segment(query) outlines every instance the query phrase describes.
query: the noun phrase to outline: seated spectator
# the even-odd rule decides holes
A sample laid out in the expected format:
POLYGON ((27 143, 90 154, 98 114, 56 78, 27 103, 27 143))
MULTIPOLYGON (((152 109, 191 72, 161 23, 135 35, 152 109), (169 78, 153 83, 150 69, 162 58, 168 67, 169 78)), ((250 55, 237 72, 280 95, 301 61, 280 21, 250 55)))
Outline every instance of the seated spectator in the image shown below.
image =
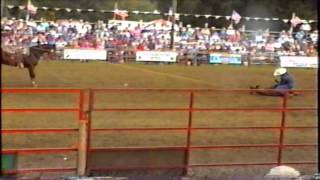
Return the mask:
POLYGON ((136 49, 138 51, 144 51, 145 49, 144 43, 139 43, 139 44, 136 49))
POLYGON ((149 40, 147 44, 147 49, 150 50, 155 50, 155 46, 156 46, 154 41, 153 40, 149 40))
POLYGON ((268 52, 274 52, 275 48, 274 49, 274 44, 272 40, 270 40, 270 41, 266 43, 265 47, 265 51, 268 52))
POLYGON ((67 44, 67 43, 63 38, 62 36, 59 36, 56 41, 55 46, 56 44, 56 49, 63 49, 67 44))

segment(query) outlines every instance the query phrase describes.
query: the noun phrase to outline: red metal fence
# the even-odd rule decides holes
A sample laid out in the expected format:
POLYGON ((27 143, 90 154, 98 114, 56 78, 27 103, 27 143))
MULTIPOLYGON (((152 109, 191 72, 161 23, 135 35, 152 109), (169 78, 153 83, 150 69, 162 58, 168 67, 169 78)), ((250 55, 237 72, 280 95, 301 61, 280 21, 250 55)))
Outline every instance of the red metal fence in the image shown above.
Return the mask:
MULTIPOLYGON (((154 167, 150 166, 118 167, 92 168, 91 171, 131 170, 144 169, 148 170, 167 169, 184 169, 186 173, 188 168, 197 167, 224 166, 228 167, 237 166, 277 165, 283 165, 282 159, 283 161, 282 154, 283 148, 288 147, 300 148, 303 147, 316 147, 316 144, 284 144, 284 131, 288 129, 315 129, 315 126, 302 126, 296 127, 290 126, 286 126, 286 113, 296 111, 314 111, 317 109, 313 107, 301 108, 287 108, 287 101, 289 93, 282 97, 282 108, 194 108, 195 93, 211 92, 238 93, 248 93, 248 90, 221 90, 203 89, 199 90, 189 89, 139 89, 90 89, 89 108, 89 113, 101 111, 110 112, 123 112, 127 111, 140 112, 138 111, 151 112, 188 112, 188 122, 187 127, 181 128, 102 128, 88 128, 89 139, 91 139, 90 132, 99 131, 119 131, 123 132, 134 131, 136 132, 149 131, 157 132, 162 131, 184 131, 187 140, 185 146, 163 147, 150 147, 106 148, 91 148, 89 140, 88 152, 103 151, 143 151, 147 150, 151 151, 164 150, 180 150, 185 151, 184 166, 158 166, 154 167), (119 92, 124 93, 147 92, 161 92, 165 93, 176 92, 189 94, 189 102, 187 107, 181 108, 94 108, 95 100, 95 94, 98 92, 103 92, 107 93, 114 92, 119 92), (234 112, 281 112, 281 125, 277 127, 242 127, 210 128, 195 128, 192 126, 193 122, 193 112, 209 112, 211 111, 234 112), (254 145, 250 144, 244 145, 205 146, 195 146, 191 144, 192 133, 195 131, 202 131, 207 130, 213 131, 220 130, 239 130, 243 131, 252 130, 260 130, 258 131, 268 130, 279 131, 278 144, 260 144, 254 145), (256 163, 225 163, 203 164, 189 164, 190 154, 191 150, 202 150, 223 149, 258 148, 268 148, 276 148, 278 152, 275 160, 270 162, 256 163)), ((316 161, 307 161, 303 162, 286 162, 285 164, 292 164, 299 165, 308 164, 315 165, 316 161)), ((312 90, 306 90, 302 91, 296 91, 294 92, 305 93, 316 92, 312 90)), ((91 122, 95 120, 93 119, 89 117, 89 121, 91 122)))
MULTIPOLYGON (((60 113, 73 112, 77 114, 78 120, 83 120, 84 91, 77 89, 1 89, 2 94, 19 94, 42 94, 46 93, 55 94, 74 94, 78 95, 78 99, 76 103, 79 107, 65 108, 56 107, 52 108, 1 108, 1 113, 25 113, 29 112, 44 113, 51 113, 56 112, 60 113)), ((2 149, 1 154, 14 154, 18 155, 35 154, 56 154, 70 152, 77 152, 79 147, 71 147, 67 148, 39 148, 17 149, 2 149)), ((20 134, 35 134, 39 135, 46 134, 61 134, 76 133, 80 130, 77 128, 68 128, 62 129, 54 128, 46 129, 2 129, 1 132, 3 134, 13 134, 11 135, 20 134)), ((2 173, 10 175, 14 174, 36 172, 52 172, 75 171, 78 167, 71 167, 69 168, 40 168, 24 169, 2 170, 2 173)))
MULTIPOLYGON (((89 89, 88 108, 85 115, 84 109, 85 105, 84 100, 84 90, 74 89, 65 90, 61 89, 2 89, 1 93, 41 93, 45 92, 54 93, 74 93, 79 94, 79 106, 74 108, 26 109, 2 109, 1 112, 19 112, 23 111, 42 112, 70 112, 70 111, 78 113, 79 120, 85 120, 87 137, 85 137, 86 142, 86 160, 83 161, 86 173, 98 171, 141 170, 181 169, 186 173, 188 168, 203 167, 232 167, 274 165, 316 165, 316 161, 283 162, 283 149, 290 147, 294 148, 317 147, 317 143, 291 144, 284 143, 284 132, 287 130, 298 130, 315 129, 318 127, 312 126, 286 126, 286 116, 288 112, 313 112, 318 109, 315 107, 288 107, 288 102, 289 92, 280 98, 282 104, 280 108, 222 108, 203 108, 195 107, 194 104, 197 94, 206 93, 248 93, 249 90, 224 90, 202 89, 89 89), (93 128, 91 123, 95 120, 91 114, 95 112, 186 112, 188 116, 186 127, 150 128, 93 128), (88 166, 89 159, 92 153, 99 152, 120 152, 147 151, 165 151, 176 150, 184 152, 184 156, 183 165, 149 166, 114 166, 97 168, 88 166), (117 93, 124 94, 142 92, 176 93, 187 94, 189 104, 185 107, 173 108, 101 108, 95 107, 96 99, 96 94, 99 93, 117 93), (91 141, 93 140, 92 132, 174 132, 184 132, 186 141, 184 146, 168 146, 122 147, 93 147, 91 141), (263 126, 251 127, 193 127, 194 118, 193 115, 196 112, 281 112, 280 126, 275 126, 267 127, 263 126), (191 140, 195 131, 224 131, 233 131, 237 130, 244 131, 252 130, 261 131, 274 131, 279 132, 277 143, 271 144, 212 145, 201 146, 197 145, 193 145, 191 140), (227 149, 242 149, 245 148, 252 148, 256 149, 267 148, 273 148, 277 150, 277 155, 275 159, 268 162, 250 163, 246 162, 236 163, 222 163, 194 164, 190 163, 190 153, 194 150, 204 150, 208 151, 218 149, 222 150, 227 149)), ((78 131, 78 129, 36 129, 12 130, 2 130, 2 133, 12 134, 17 133, 63 133, 73 131, 78 131)), ((8 149, 2 150, 2 153, 36 153, 40 152, 47 153, 47 152, 78 151, 78 148, 67 148, 63 149, 8 149)), ((68 169, 42 169, 22 170, 6 171, 7 174, 22 173, 37 171, 75 171, 78 167, 73 167, 68 169)), ((294 90, 300 94, 316 93, 316 90, 294 90)))

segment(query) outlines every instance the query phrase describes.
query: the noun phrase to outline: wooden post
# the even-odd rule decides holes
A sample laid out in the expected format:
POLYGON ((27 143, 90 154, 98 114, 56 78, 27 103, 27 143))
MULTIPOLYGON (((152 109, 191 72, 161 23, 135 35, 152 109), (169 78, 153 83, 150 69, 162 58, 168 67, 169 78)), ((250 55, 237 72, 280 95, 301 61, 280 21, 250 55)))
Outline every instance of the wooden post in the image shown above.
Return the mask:
POLYGON ((85 176, 86 172, 87 156, 87 140, 88 136, 87 131, 88 125, 88 121, 84 120, 80 120, 79 123, 79 136, 78 153, 77 175, 81 176, 85 176))
POLYGON ((31 4, 31 0, 28 0, 27 2, 26 11, 27 15, 26 13, 26 22, 28 22, 30 18, 30 14, 29 7, 31 4))
POLYGON ((175 49, 174 42, 175 22, 175 17, 177 6, 177 0, 172 0, 172 8, 171 23, 172 23, 170 35, 171 36, 170 40, 170 44, 171 50, 174 50, 175 49))
POLYGON ((1 20, 4 16, 5 18, 4 10, 5 12, 4 6, 5 8, 5 0, 1 0, 1 20))
POLYGON ((191 132, 192 124, 193 109, 194 97, 194 93, 192 90, 190 93, 189 103, 188 120, 188 126, 186 142, 186 146, 184 159, 184 163, 185 169, 184 167, 183 175, 188 176, 192 176, 192 172, 189 167, 190 163, 189 164, 190 158, 190 152, 191 140, 191 136, 192 130, 191 132))

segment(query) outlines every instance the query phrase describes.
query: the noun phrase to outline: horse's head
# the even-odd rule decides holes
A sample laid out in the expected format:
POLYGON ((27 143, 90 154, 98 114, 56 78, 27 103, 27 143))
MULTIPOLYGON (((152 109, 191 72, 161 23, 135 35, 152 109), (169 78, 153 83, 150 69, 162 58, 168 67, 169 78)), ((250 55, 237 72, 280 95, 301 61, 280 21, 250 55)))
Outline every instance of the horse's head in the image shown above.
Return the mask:
POLYGON ((40 45, 30 47, 29 51, 30 53, 30 54, 34 55, 39 58, 43 55, 46 54, 51 57, 54 55, 55 51, 55 47, 54 45, 42 44, 38 44, 40 45))

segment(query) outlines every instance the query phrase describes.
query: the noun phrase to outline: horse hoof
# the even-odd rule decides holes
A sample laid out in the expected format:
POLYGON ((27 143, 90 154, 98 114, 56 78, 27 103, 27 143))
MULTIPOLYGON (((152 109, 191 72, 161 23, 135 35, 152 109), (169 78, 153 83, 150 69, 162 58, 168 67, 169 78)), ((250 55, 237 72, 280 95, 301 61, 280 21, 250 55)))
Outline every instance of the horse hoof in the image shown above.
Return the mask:
POLYGON ((24 64, 23 63, 19 63, 19 68, 23 69, 24 68, 24 64))
POLYGON ((32 82, 32 86, 35 87, 39 87, 37 86, 39 85, 34 82, 32 82))

